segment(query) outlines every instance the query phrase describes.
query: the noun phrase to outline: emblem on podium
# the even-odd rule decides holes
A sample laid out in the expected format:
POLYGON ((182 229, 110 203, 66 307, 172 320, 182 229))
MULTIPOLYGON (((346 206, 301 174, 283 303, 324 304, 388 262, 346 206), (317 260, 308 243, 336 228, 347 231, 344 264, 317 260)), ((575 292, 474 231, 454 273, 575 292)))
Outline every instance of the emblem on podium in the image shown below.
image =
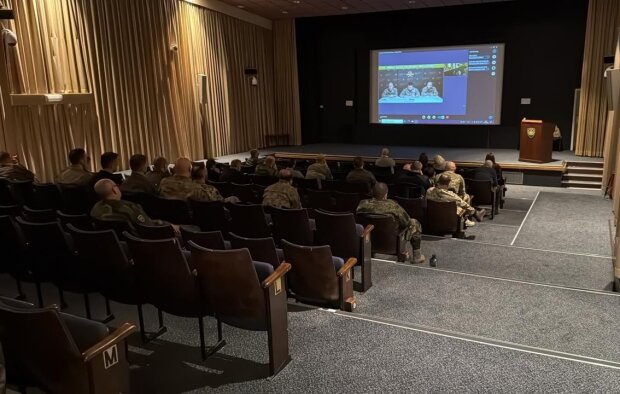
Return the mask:
POLYGON ((536 133, 536 129, 532 127, 528 128, 527 127, 526 133, 527 131, 527 136, 531 139, 533 139, 535 137, 536 133))

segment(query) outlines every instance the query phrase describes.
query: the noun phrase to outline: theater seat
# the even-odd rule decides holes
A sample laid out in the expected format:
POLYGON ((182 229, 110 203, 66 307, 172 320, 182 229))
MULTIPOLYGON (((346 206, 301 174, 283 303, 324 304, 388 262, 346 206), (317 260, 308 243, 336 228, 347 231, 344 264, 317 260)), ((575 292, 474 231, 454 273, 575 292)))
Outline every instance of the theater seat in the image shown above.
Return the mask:
POLYGON ((125 339, 137 329, 131 323, 124 323, 111 334, 104 324, 61 313, 55 308, 36 308, 30 304, 4 298, 0 298, 0 336, 5 356, 8 383, 20 386, 35 386, 46 392, 55 393, 79 394, 84 393, 126 393, 130 392, 129 375, 129 365, 127 361, 125 339))
POLYGON ((471 205, 477 207, 484 205, 487 205, 491 207, 491 220, 493 220, 495 215, 499 212, 499 203, 500 199, 498 194, 498 190, 492 186, 492 182, 489 180, 483 180, 465 179, 468 194, 472 195, 472 200, 471 205))
POLYGON ((373 228, 372 226, 363 227, 355 222, 355 216, 351 213, 331 213, 319 210, 315 212, 316 229, 315 236, 315 245, 330 245, 333 254, 344 259, 354 256, 361 267, 362 278, 357 290, 362 291, 368 290, 372 285, 371 241, 370 234, 373 228))
POLYGON ((262 205, 256 204, 251 205, 231 204, 228 207, 231 217, 231 230, 238 235, 253 238, 262 238, 271 236, 271 229, 266 216, 262 205))
POLYGON ((239 236, 231 232, 231 249, 238 249, 247 248, 254 261, 258 261, 268 263, 275 269, 279 266, 283 259, 283 255, 282 251, 277 249, 275 244, 273 238, 269 237, 261 238, 248 238, 239 236))
POLYGON ((358 213, 356 216, 356 222, 364 226, 370 225, 374 227, 371 233, 371 248, 373 255, 377 253, 397 256, 399 261, 404 261, 407 243, 404 236, 407 230, 399 230, 399 225, 392 215, 364 213, 358 213))
POLYGON ((230 249, 231 246, 230 241, 225 240, 221 231, 217 231, 201 232, 184 226, 180 229, 185 248, 191 240, 192 241, 199 246, 210 249, 221 250, 225 250, 230 249))
POLYGON ((290 360, 288 345, 287 299, 283 278, 290 269, 290 265, 286 263, 280 264, 276 270, 271 269, 270 275, 260 282, 253 260, 247 249, 220 251, 202 248, 194 243, 190 242, 193 263, 196 268, 203 295, 213 308, 215 317, 223 323, 243 329, 255 331, 267 331, 269 347, 269 371, 272 376, 278 373, 290 360))
POLYGON ((314 305, 332 307, 347 311, 354 311, 356 304, 353 289, 352 269, 356 262, 355 257, 348 258, 345 264, 342 259, 333 259, 330 246, 302 246, 283 241, 283 245, 285 260, 292 267, 287 279, 292 295, 299 301, 314 305))
POLYGON ((456 202, 440 202, 429 200, 427 200, 426 225, 423 232, 430 234, 439 235, 452 234, 454 237, 459 238, 463 237, 463 219, 456 214, 457 209, 456 202))
POLYGON ((307 209, 284 209, 271 207, 270 211, 273 223, 273 232, 274 238, 278 243, 283 239, 296 244, 309 246, 313 245, 315 224, 309 217, 307 209))

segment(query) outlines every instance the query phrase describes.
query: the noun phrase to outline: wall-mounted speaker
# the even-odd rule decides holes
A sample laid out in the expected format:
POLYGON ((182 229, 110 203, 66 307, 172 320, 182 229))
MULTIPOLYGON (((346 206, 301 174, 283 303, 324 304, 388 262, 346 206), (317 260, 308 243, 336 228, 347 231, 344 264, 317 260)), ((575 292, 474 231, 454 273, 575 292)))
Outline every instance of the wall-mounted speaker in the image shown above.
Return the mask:
POLYGON ((11 9, 0 9, 0 20, 10 20, 14 19, 14 11, 11 9))
POLYGON ((198 92, 199 102, 202 104, 207 104, 208 95, 207 94, 207 75, 205 74, 198 74, 198 92))
POLYGON ((255 68, 246 68, 244 71, 246 75, 250 76, 254 76, 257 75, 257 69, 255 68))

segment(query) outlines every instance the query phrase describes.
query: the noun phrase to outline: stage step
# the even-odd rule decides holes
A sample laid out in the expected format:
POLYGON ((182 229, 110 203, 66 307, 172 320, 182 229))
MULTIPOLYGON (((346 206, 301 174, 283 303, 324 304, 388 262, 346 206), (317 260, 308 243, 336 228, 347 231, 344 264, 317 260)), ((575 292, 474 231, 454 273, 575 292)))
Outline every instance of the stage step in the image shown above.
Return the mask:
POLYGON ((603 182, 603 162, 585 161, 568 161, 567 164, 566 171, 563 175, 562 180, 562 186, 570 188, 577 188, 598 189, 602 188, 603 182))

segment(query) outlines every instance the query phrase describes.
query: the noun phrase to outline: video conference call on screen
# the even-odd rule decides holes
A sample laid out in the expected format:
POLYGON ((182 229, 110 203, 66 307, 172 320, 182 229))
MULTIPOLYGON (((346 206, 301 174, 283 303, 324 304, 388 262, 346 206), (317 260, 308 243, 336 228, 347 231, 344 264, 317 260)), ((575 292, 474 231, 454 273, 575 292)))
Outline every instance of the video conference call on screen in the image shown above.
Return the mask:
POLYGON ((469 125, 493 125, 500 124, 504 50, 504 44, 487 44, 470 46, 384 50, 371 51, 371 107, 370 122, 388 124, 446 124, 469 125))

